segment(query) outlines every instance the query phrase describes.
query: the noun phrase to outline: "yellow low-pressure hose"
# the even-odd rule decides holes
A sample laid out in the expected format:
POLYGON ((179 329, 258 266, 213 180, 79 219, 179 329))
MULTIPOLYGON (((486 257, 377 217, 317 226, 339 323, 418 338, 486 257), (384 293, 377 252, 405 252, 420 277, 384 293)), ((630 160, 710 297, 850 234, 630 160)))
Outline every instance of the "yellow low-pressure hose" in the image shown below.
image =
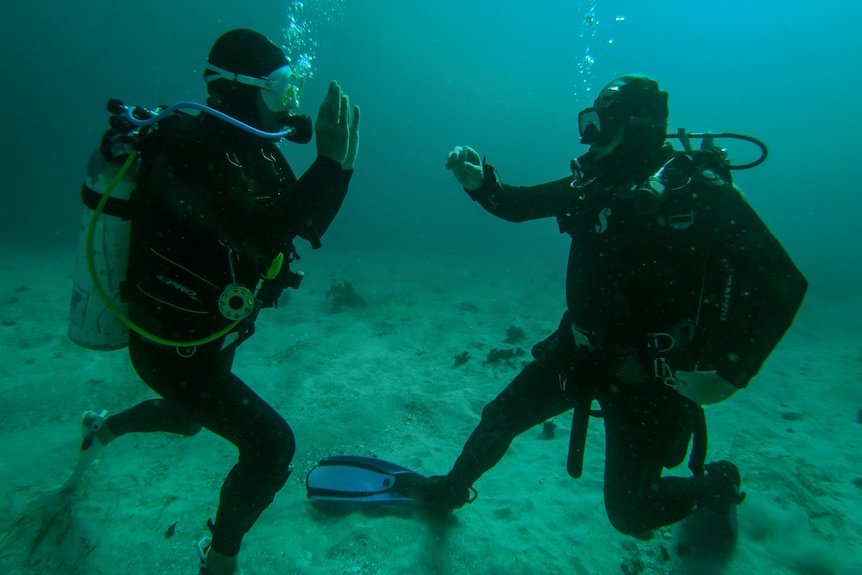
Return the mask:
MULTIPOLYGON (((124 324, 131 330, 145 338, 163 345, 175 347, 194 347, 206 344, 216 340, 230 332, 238 325, 239 321, 235 321, 216 333, 201 339, 193 341, 176 341, 160 337, 145 330, 130 320, 111 300, 105 291, 96 271, 93 254, 93 245, 96 223, 101 215, 108 201, 113 190, 132 166, 137 158, 137 153, 132 151, 120 169, 105 189, 90 221, 87 232, 85 250, 89 273, 95 289, 100 298, 109 310, 124 324)), ((267 274, 263 279, 271 279, 277 275, 284 255, 280 254, 273 262, 267 274)))

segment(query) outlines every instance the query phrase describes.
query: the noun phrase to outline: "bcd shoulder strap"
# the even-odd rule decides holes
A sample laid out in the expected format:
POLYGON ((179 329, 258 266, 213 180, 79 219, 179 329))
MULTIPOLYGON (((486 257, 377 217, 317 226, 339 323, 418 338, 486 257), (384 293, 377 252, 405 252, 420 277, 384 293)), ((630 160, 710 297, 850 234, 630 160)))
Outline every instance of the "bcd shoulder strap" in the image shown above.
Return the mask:
POLYGON ((723 151, 716 149, 702 149, 685 152, 677 152, 651 179, 650 186, 660 193, 661 202, 668 226, 676 230, 688 229, 695 223, 699 195, 709 193, 709 188, 733 185, 729 164, 723 151))
POLYGON ((200 138, 199 122, 197 117, 181 112, 174 112, 168 117, 156 124, 156 128, 139 137, 136 143, 136 148, 145 160, 155 158, 168 141, 178 139, 193 141, 200 138))
POLYGON ((185 148, 191 148, 203 140, 200 127, 199 118, 182 112, 175 112, 168 117, 158 123, 154 129, 138 137, 135 143, 135 148, 139 154, 140 160, 138 175, 138 187, 144 189, 152 168, 156 159, 168 143, 182 142, 179 145, 185 148))

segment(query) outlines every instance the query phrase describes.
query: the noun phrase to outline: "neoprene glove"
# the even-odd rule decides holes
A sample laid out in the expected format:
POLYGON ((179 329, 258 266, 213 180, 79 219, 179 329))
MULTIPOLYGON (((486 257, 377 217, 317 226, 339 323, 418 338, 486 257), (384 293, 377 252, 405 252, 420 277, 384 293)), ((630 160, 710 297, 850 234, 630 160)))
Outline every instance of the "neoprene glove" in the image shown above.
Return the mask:
POLYGON ((478 153, 473 149, 468 146, 456 146, 448 155, 446 163, 446 168, 452 171, 456 179, 461 186, 466 189, 472 191, 479 189, 482 185, 484 180, 484 173, 481 159, 478 153))
MULTIPOLYGON (((328 157, 336 161, 343 167, 346 160, 349 147, 351 123, 349 109, 349 99, 342 91, 337 82, 332 81, 329 86, 329 90, 320 107, 315 124, 316 142, 318 155, 328 157)), ((357 117, 353 122, 359 122, 357 117)))

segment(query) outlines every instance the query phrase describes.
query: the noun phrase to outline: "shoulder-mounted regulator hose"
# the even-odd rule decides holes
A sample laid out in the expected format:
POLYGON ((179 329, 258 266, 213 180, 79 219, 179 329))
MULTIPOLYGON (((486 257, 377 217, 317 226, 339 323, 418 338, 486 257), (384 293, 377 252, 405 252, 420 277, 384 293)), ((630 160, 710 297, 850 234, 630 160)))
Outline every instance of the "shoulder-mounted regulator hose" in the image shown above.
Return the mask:
POLYGON ((740 170, 749 169, 758 166, 766 160, 768 152, 765 144, 760 140, 753 137, 741 134, 731 133, 687 133, 685 128, 679 128, 676 134, 668 134, 666 138, 674 138, 679 139, 684 150, 688 152, 692 150, 690 139, 695 138, 703 139, 701 145, 701 149, 708 149, 714 147, 714 140, 720 138, 737 139, 749 142, 757 146, 760 150, 761 156, 756 160, 746 164, 728 165, 729 169, 734 170, 740 170))

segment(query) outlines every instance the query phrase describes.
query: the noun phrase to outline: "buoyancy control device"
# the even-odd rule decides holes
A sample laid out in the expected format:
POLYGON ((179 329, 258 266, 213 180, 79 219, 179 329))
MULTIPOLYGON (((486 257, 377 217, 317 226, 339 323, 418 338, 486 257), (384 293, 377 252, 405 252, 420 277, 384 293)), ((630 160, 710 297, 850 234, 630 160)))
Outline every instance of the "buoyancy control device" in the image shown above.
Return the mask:
MULTIPOLYGON (((100 147, 94 151, 89 160, 86 179, 82 189, 83 204, 73 280, 68 333, 73 342, 85 348, 95 350, 118 350, 128 345, 128 334, 131 329, 152 340, 169 345, 195 346, 217 339, 235 327, 240 319, 217 333, 196 342, 175 342, 163 340, 138 328, 128 319, 127 306, 122 297, 128 263, 131 226, 131 198, 136 187, 140 165, 139 145, 143 138, 158 128, 157 123, 185 108, 209 114, 260 137, 275 139, 284 138, 297 143, 308 143, 313 133, 310 117, 301 115, 292 116, 285 129, 278 132, 265 132, 243 123, 217 110, 195 102, 182 102, 153 111, 124 104, 118 100, 110 100, 107 107, 110 114, 110 128, 103 136, 100 147)), ((278 274, 283 260, 278 257, 262 280, 270 279, 278 274)))

